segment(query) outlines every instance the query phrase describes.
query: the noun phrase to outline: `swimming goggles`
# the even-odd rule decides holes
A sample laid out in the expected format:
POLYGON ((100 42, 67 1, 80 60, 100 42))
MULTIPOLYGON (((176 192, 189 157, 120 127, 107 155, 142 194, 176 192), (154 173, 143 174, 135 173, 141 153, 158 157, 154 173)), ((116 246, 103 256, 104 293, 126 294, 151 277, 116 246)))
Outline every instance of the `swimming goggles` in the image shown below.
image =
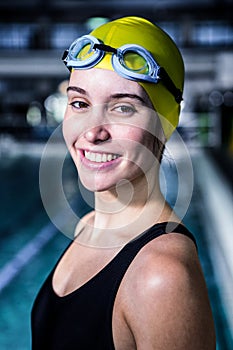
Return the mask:
POLYGON ((110 46, 104 44, 99 40, 93 36, 89 35, 84 35, 73 42, 69 48, 69 49, 64 52, 62 59, 65 64, 70 71, 73 69, 88 69, 97 65, 103 58, 106 53, 112 53, 112 57, 111 60, 113 68, 119 75, 129 80, 145 82, 150 82, 156 84, 161 81, 168 90, 174 96, 177 103, 182 102, 182 93, 175 85, 163 67, 160 67, 151 54, 151 53, 141 46, 134 44, 126 44, 116 49, 110 46))

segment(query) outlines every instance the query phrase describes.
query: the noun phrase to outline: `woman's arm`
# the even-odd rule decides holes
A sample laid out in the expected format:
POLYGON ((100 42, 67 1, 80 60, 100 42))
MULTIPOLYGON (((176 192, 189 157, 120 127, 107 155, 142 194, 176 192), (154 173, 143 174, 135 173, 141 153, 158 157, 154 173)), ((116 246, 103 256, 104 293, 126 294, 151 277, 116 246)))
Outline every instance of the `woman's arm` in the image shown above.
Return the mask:
POLYGON ((165 237, 160 239, 160 243, 154 243, 150 244, 140 254, 135 264, 130 278, 131 282, 130 291, 127 300, 127 306, 125 310, 125 317, 133 335, 136 343, 137 350, 214 350, 215 348, 215 337, 214 326, 206 287, 203 275, 193 243, 186 238, 180 235, 172 235, 172 238, 165 237))

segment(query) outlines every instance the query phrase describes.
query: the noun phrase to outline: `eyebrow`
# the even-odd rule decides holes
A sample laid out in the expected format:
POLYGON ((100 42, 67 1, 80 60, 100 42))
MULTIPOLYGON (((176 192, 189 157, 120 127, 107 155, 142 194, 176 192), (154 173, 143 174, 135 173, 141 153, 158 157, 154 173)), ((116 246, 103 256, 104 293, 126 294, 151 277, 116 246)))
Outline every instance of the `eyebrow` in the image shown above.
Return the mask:
POLYGON ((127 98, 134 99, 138 100, 144 104, 146 104, 146 101, 140 96, 135 94, 123 93, 117 93, 110 96, 110 98, 114 99, 118 99, 127 98))
MULTIPOLYGON (((136 94, 124 93, 115 93, 117 94, 110 95, 110 99, 121 99, 126 98, 135 99, 139 101, 143 104, 146 105, 146 100, 140 96, 136 94)), ((83 89, 77 86, 68 86, 66 91, 68 92, 71 91, 77 92, 83 95, 87 95, 87 92, 83 89)))
POLYGON ((87 95, 87 92, 83 89, 79 87, 75 86, 68 86, 66 90, 68 94, 69 91, 79 92, 78 93, 85 95, 87 95))

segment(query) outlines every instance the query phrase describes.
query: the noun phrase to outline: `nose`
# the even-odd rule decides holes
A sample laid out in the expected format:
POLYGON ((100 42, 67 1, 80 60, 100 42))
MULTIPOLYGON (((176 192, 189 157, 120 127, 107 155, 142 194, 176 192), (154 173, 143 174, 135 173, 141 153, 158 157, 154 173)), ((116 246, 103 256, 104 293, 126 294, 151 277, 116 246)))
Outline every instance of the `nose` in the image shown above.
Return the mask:
POLYGON ((106 111, 106 106, 103 104, 99 105, 96 105, 92 107, 89 116, 87 127, 84 133, 84 136, 88 142, 95 144, 97 144, 109 140, 111 136, 110 137, 109 125, 110 124, 106 123, 107 119, 106 111))
POLYGON ((91 143, 96 144, 106 141, 110 139, 110 134, 107 128, 107 125, 106 125, 102 124, 104 125, 99 125, 88 129, 85 133, 84 135, 87 141, 91 143))

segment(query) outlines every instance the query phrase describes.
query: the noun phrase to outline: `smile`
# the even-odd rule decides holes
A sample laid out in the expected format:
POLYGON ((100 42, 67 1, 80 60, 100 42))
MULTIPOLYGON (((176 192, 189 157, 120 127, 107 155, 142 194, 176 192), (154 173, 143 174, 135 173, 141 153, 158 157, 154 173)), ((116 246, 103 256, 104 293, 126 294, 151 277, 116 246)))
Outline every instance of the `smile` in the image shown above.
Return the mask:
POLYGON ((90 161, 98 163, 106 163, 116 159, 120 156, 115 154, 99 153, 95 153, 88 151, 84 151, 84 157, 90 161))

